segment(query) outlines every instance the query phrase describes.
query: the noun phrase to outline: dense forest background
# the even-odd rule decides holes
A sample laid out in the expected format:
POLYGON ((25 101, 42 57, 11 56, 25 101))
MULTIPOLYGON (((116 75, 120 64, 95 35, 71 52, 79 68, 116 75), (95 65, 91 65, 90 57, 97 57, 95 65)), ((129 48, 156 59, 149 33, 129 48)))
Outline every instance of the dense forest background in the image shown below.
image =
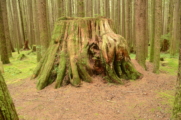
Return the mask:
POLYGON ((127 41, 129 47, 129 51, 133 53, 138 53, 136 58, 140 64, 146 68, 145 63, 146 57, 147 59, 149 55, 150 62, 154 62, 155 66, 154 72, 158 72, 159 66, 158 68, 159 56, 160 56, 159 51, 165 52, 169 52, 170 56, 174 56, 178 52, 180 36, 180 13, 181 15, 179 4, 180 6, 180 0, 161 0, 161 2, 156 0, 141 1, 139 0, 72 0, 38 0, 40 1, 32 0, 16 0, 13 1, 9 0, 2 2, 3 7, 3 15, 5 31, 7 51, 10 58, 11 54, 15 47, 18 51, 21 49, 27 49, 32 48, 35 44, 37 49, 37 56, 39 61, 42 53, 40 50, 47 49, 50 41, 54 26, 57 20, 61 17, 106 17, 112 19, 114 24, 113 28, 115 32, 122 35, 127 41))

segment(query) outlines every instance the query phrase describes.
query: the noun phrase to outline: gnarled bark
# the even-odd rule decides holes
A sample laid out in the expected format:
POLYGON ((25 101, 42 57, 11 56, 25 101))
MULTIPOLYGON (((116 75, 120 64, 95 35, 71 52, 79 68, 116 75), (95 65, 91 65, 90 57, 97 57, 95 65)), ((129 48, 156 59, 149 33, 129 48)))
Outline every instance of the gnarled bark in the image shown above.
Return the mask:
POLYGON ((142 75, 136 71, 134 67, 130 61, 130 58, 127 51, 127 44, 125 39, 120 35, 114 33, 110 27, 110 20, 103 18, 63 18, 56 23, 54 31, 52 36, 52 40, 50 45, 46 53, 39 63, 37 67, 34 72, 33 78, 37 78, 38 80, 37 85, 37 89, 42 89, 51 83, 55 81, 56 83, 55 89, 59 87, 70 83, 75 86, 80 86, 82 80, 88 82, 92 82, 91 74, 101 74, 105 76, 105 81, 119 84, 123 83, 122 79, 137 79, 142 75))

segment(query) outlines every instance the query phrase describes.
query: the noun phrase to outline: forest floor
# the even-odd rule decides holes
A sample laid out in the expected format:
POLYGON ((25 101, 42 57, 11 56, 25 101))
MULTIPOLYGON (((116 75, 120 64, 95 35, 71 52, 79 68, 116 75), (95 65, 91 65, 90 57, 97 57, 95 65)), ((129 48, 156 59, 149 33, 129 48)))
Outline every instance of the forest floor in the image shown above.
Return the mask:
MULTIPOLYGON (((172 105, 173 104, 175 87, 177 69, 169 67, 169 61, 161 63, 162 67, 161 68, 160 74, 156 74, 152 73, 152 64, 148 62, 147 63, 148 70, 146 71, 139 66, 137 62, 133 59, 132 61, 135 66, 137 70, 143 74, 143 78, 135 81, 132 80, 127 83, 123 85, 108 84, 104 83, 102 78, 98 76, 94 76, 93 75, 94 79, 93 83, 83 83, 82 86, 77 88, 70 85, 58 89, 54 89, 54 84, 51 85, 40 91, 36 90, 36 80, 30 80, 30 78, 23 79, 23 77, 29 76, 36 65, 36 59, 35 55, 31 55, 26 58, 20 62, 16 64, 17 60, 14 58, 12 61, 11 65, 5 65, 5 71, 4 76, 5 78, 19 116, 21 120, 169 120, 171 115, 172 105), (12 72, 11 68, 13 65, 14 69, 19 69, 19 73, 12 72), (16 75, 17 74, 21 77, 13 79, 11 75, 16 75), (26 75, 20 75, 26 72, 26 75), (19 66, 15 66, 18 64, 19 66)), ((173 65, 173 58, 170 63, 173 65)), ((175 62, 179 59, 175 58, 175 62)))

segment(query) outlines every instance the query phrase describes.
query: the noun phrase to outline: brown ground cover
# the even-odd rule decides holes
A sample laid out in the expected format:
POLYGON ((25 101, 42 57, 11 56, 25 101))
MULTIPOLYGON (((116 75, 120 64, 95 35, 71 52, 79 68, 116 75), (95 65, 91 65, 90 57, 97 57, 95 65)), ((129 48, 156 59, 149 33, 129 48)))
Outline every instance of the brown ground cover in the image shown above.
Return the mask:
POLYGON ((125 85, 105 84, 102 78, 94 75, 94 79, 93 83, 83 83, 82 86, 77 88, 70 85, 58 89, 54 89, 54 84, 51 85, 40 91, 36 90, 36 80, 24 79, 15 84, 9 84, 8 87, 15 104, 16 108, 21 120, 169 120, 172 107, 169 103, 169 98, 161 96, 160 93, 169 91, 173 96, 176 76, 172 76, 164 73, 159 74, 155 74, 151 72, 152 68, 151 64, 147 63, 148 71, 143 70, 138 64, 135 60, 132 60, 137 70, 143 74, 143 78, 135 81, 131 81, 125 84, 125 85))

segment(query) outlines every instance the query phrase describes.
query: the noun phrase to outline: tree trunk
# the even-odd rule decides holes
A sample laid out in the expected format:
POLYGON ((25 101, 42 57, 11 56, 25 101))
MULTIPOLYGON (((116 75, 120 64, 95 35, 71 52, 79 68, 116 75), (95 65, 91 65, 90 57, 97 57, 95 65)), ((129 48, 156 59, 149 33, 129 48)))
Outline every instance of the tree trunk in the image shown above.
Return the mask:
POLYGON ((77 3, 78 13, 78 17, 84 17, 85 16, 84 7, 84 0, 78 0, 77 3))
POLYGON ((16 112, 14 104, 8 90, 7 86, 1 73, 0 71, 0 97, 1 95, 0 102, 0 120, 19 120, 18 116, 16 112))
POLYGON ((2 3, 3 18, 4 26, 5 36, 6 40, 6 44, 9 57, 12 57, 12 53, 10 43, 10 35, 8 21, 7 6, 7 1, 5 0, 3 0, 2 3))
POLYGON ((153 62, 154 60, 154 35, 155 31, 154 33, 155 28, 154 30, 155 24, 155 0, 151 0, 151 18, 150 22, 151 20, 150 27, 151 25, 150 36, 150 62, 153 62))
POLYGON ((122 0, 122 24, 121 28, 122 26, 122 32, 121 34, 124 38, 125 36, 125 30, 126 32, 125 25, 125 0, 122 0))
POLYGON ((49 45, 48 40, 48 31, 47 20, 46 5, 46 0, 38 0, 37 3, 38 12, 39 22, 40 39, 41 46, 42 46, 41 48, 41 52, 43 55, 48 47, 48 43, 49 45))
POLYGON ((110 20, 103 18, 62 18, 65 20, 61 20, 56 23, 54 31, 52 36, 52 40, 47 52, 41 60, 38 65, 34 72, 33 78, 38 78, 37 89, 42 89, 48 85, 55 81, 56 83, 56 88, 70 83, 74 86, 80 86, 81 80, 88 82, 92 82, 91 74, 103 74, 106 81, 119 84, 123 83, 122 79, 137 79, 142 75, 136 71, 130 60, 127 49, 127 44, 125 39, 121 36, 113 32, 109 25, 110 20))
POLYGON ((162 29, 162 1, 155 1, 155 23, 154 30, 155 28, 154 33, 155 31, 154 36, 154 65, 153 72, 155 73, 159 73, 160 59, 160 45, 161 41, 162 29))
POLYGON ((144 68, 146 68, 146 55, 145 55, 147 43, 146 38, 146 1, 144 0, 136 0, 135 3, 135 22, 136 20, 135 24, 136 44, 136 59, 140 65, 144 68))
MULTIPOLYGON (((169 12, 169 8, 170 0, 165 0, 164 6, 164 10, 162 11, 164 11, 163 18, 163 34, 164 36, 168 36, 169 34, 168 27, 169 23, 168 25, 169 20, 168 22, 169 18, 169 15, 170 17, 169 12)), ((161 51, 166 52, 169 48, 169 39, 167 38, 168 39, 164 38, 161 42, 161 51)))
POLYGON ((179 2, 181 1, 177 0, 173 0, 174 7, 173 14, 173 24, 172 28, 173 26, 172 31, 172 35, 170 43, 170 52, 171 56, 175 56, 178 51, 178 44, 179 46, 178 42, 179 44, 178 37, 180 33, 179 34, 179 30, 178 27, 179 29, 178 24, 180 19, 179 18, 179 5, 180 7, 179 2))
MULTIPOLYGON (((180 40, 179 55, 179 62, 178 73, 177 78, 176 89, 175 98, 172 114, 172 120, 180 120, 181 118, 181 38, 178 40, 180 40)), ((181 6, 181 1, 177 4, 180 4, 181 6)), ((181 12, 181 7, 179 11, 181 12)), ((181 18, 180 21, 181 23, 181 18)), ((181 13, 180 14, 181 16, 181 13)), ((181 30, 181 27, 180 28, 181 30)))
POLYGON ((7 64, 10 63, 7 49, 5 35, 3 19, 3 10, 5 9, 1 9, 6 6, 3 6, 2 1, 0 1, 0 48, 1 62, 2 60, 3 64, 7 64))

